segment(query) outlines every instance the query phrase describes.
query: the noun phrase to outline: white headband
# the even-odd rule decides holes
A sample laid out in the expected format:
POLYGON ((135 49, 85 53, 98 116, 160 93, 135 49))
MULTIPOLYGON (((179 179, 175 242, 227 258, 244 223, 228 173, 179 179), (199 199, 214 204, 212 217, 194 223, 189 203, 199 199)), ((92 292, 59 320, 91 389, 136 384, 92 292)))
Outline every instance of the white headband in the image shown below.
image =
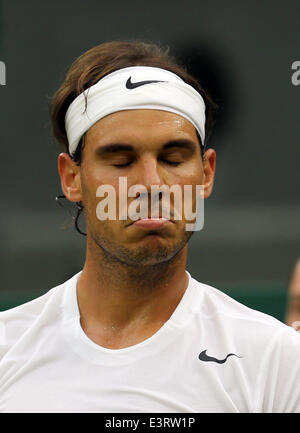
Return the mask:
POLYGON ((153 109, 171 112, 179 115, 190 121, 198 132, 204 146, 205 132, 205 104, 203 99, 197 91, 172 72, 159 68, 143 66, 134 66, 118 70, 106 76, 82 93, 70 104, 65 117, 65 126, 69 144, 69 153, 73 155, 81 138, 90 127, 103 117, 118 111, 140 109, 153 109), (85 99, 85 95, 87 99, 87 105, 85 99))

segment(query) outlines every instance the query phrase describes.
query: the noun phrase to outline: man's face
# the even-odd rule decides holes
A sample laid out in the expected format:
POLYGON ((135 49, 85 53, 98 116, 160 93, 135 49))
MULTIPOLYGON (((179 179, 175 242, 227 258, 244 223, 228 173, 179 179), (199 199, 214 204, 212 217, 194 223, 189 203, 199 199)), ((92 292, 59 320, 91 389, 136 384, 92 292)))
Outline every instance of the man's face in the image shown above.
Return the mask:
MULTIPOLYGON (((149 216, 151 209, 151 185, 179 185, 183 190, 185 185, 193 185, 193 210, 195 210, 196 196, 196 186, 212 180, 207 178, 213 175, 214 168, 208 160, 209 170, 207 171, 203 162, 199 143, 194 126, 187 120, 179 115, 159 110, 128 110, 109 115, 97 122, 86 134, 80 169, 80 188, 85 212, 88 241, 94 250, 100 247, 112 258, 130 265, 152 265, 170 260, 185 246, 192 233, 186 230, 186 224, 192 222, 186 220, 184 216, 181 220, 174 220, 174 198, 171 193, 170 211, 171 215, 170 220, 153 226, 134 222, 129 217, 125 220, 119 220, 119 177, 127 177, 127 188, 137 184, 144 185, 148 192, 149 202, 149 216), (95 211, 100 200, 95 194, 100 185, 111 185, 116 190, 116 199, 117 219, 100 221, 95 211)), ((129 207, 135 197, 130 197, 126 199, 129 207)), ((211 193, 207 188, 206 197, 211 193)))

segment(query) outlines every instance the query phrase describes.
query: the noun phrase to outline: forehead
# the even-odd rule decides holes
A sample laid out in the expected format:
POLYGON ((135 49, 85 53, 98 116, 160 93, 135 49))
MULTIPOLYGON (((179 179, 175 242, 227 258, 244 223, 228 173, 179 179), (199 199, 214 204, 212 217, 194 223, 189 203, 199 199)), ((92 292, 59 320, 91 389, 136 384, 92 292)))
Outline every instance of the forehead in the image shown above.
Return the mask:
POLYGON ((161 110, 143 109, 138 110, 128 110, 113 113, 101 119, 90 128, 86 135, 88 141, 98 145, 117 140, 118 141, 130 142, 134 144, 142 143, 150 139, 153 143, 185 138, 198 142, 195 126, 185 118, 177 114, 161 110))

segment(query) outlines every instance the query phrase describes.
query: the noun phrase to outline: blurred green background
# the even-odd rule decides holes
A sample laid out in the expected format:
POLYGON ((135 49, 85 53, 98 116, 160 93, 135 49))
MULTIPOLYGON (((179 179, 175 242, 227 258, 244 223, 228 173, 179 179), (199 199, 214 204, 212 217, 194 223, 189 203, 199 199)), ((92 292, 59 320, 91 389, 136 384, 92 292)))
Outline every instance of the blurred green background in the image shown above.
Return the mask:
POLYGON ((7 64, 7 85, 0 87, 1 192, 0 233, 0 311, 38 296, 69 278, 83 268, 86 241, 75 232, 67 212, 56 204, 55 196, 61 193, 57 167, 58 149, 51 136, 48 108, 51 97, 62 81, 71 63, 86 50, 105 41, 135 39, 157 42, 170 47, 171 51, 207 88, 220 107, 217 125, 208 144, 217 151, 217 171, 213 194, 205 203, 205 228, 191 238, 187 269, 199 281, 215 286, 247 305, 284 320, 288 284, 293 267, 300 253, 299 161, 300 157, 299 134, 300 88, 291 84, 291 64, 299 58, 299 31, 300 1, 294 0, 285 3, 280 0, 249 1, 231 0, 188 0, 184 2, 173 0, 142 2, 136 0, 107 2, 96 0, 78 1, 0 0, 0 60, 7 64))

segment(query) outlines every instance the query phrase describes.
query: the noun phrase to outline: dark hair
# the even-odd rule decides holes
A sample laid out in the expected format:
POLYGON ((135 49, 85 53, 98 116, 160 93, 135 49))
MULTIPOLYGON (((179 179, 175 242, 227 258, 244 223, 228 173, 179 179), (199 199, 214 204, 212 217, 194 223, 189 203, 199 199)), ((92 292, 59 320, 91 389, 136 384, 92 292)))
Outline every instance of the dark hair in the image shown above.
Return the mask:
MULTIPOLYGON (((180 77, 199 92, 204 100, 206 107, 205 142, 203 144, 197 131, 197 135, 200 143, 203 157, 203 150, 211 133, 214 124, 217 107, 208 94, 193 76, 189 74, 184 66, 178 64, 176 60, 169 54, 169 47, 162 47, 156 44, 138 41, 113 41, 100 44, 85 52, 75 60, 69 69, 64 81, 53 97, 50 106, 50 113, 53 135, 61 146, 63 151, 69 153, 69 147, 65 127, 65 115, 69 106, 75 98, 85 90, 93 85, 105 76, 115 71, 126 67, 135 66, 148 66, 157 67, 171 71, 180 77)), ((71 158, 80 166, 84 139, 84 135, 80 141, 75 152, 71 158)), ((78 228, 78 220, 83 208, 82 202, 76 203, 77 209, 76 217, 74 217, 76 230, 80 233, 85 234, 78 228)), ((60 195, 57 199, 65 197, 60 195)))
MULTIPOLYGON (((76 97, 85 90, 93 85, 105 76, 119 69, 132 66, 150 66, 157 67, 168 70, 178 75, 187 83, 193 87, 200 93, 204 100, 206 107, 205 143, 202 143, 198 133, 197 133, 200 142, 204 147, 211 133, 215 121, 216 105, 211 98, 194 77, 187 72, 184 66, 178 64, 174 58, 169 54, 169 47, 163 48, 156 44, 137 41, 113 41, 98 45, 84 53, 75 60, 68 71, 64 81, 53 97, 50 106, 50 112, 53 135, 60 144, 63 151, 69 153, 68 146, 68 141, 65 128, 65 115, 69 106, 76 97)), ((74 161, 80 165, 81 160, 81 153, 84 141, 84 136, 80 142, 73 156, 74 161)))

